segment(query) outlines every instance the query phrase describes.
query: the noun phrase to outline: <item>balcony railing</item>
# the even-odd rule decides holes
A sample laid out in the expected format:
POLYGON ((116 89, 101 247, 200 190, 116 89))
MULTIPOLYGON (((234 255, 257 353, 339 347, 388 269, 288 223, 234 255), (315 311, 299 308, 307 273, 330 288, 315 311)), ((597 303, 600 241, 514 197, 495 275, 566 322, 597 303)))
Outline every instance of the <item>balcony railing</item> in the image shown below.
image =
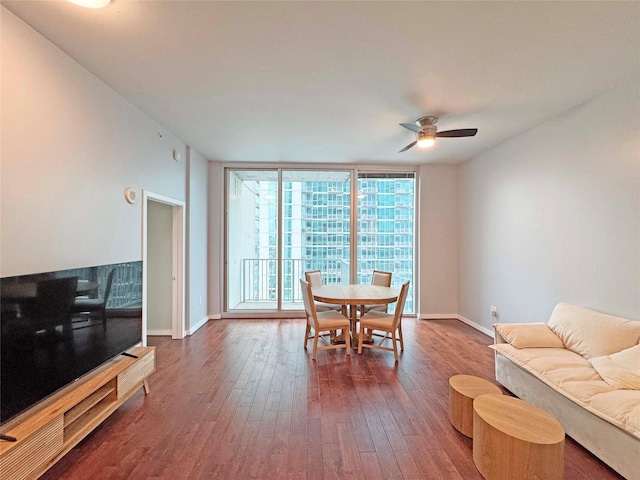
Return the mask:
MULTIPOLYGON (((275 309, 277 304, 277 295, 278 261, 274 259, 242 259, 242 267, 241 284, 239 288, 241 294, 239 303, 230 309, 275 309)), ((299 279, 304 278, 304 272, 311 270, 321 270, 324 284, 334 284, 349 283, 349 262, 336 259, 284 259, 281 264, 284 270, 282 300, 282 310, 303 309, 302 298, 299 279)), ((376 268, 389 270, 388 265, 381 265, 375 261, 365 268, 370 272, 358 272, 358 282, 365 283, 370 282, 372 268, 376 268)), ((394 272, 394 284, 402 279, 412 278, 411 270, 400 271, 395 267, 394 272)), ((405 312, 413 312, 413 289, 410 289, 405 306, 405 312)), ((393 311, 393 305, 390 310, 393 311)))
MULTIPOLYGON (((304 272, 311 270, 321 270, 323 274, 323 280, 325 284, 349 283, 349 263, 342 260, 326 259, 284 259, 282 265, 284 270, 283 283, 283 303, 294 303, 301 304, 302 300, 299 279, 304 278, 304 272)), ((277 278, 278 274, 277 267, 278 261, 274 259, 243 259, 242 283, 241 288, 242 293, 241 302, 245 303, 250 302, 260 303, 269 302, 275 302, 277 298, 277 278)))

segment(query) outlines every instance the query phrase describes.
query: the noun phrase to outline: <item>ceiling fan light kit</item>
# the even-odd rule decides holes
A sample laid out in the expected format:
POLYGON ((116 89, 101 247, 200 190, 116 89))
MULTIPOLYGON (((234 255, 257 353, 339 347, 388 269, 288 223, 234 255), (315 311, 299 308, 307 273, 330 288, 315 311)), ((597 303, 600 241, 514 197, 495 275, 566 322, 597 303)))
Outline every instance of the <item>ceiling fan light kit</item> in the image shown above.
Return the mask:
POLYGON ((416 133, 416 140, 398 152, 400 153, 405 151, 416 145, 421 148, 431 147, 435 142, 435 137, 466 137, 473 136, 477 133, 477 129, 461 129, 438 132, 436 125, 438 118, 433 116, 426 116, 420 118, 413 123, 402 123, 399 125, 416 133))
POLYGON ((420 148, 427 148, 432 146, 435 142, 435 133, 436 135, 435 127, 431 127, 433 130, 433 132, 422 131, 417 134, 418 135, 417 146, 420 148))

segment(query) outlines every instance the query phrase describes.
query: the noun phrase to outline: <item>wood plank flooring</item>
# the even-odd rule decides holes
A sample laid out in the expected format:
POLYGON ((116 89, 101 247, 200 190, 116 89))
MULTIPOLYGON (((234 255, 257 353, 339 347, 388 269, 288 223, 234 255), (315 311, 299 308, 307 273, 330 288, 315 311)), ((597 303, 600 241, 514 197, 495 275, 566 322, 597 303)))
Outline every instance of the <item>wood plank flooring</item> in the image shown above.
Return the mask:
MULTIPOLYGON (((151 394, 145 397, 141 390, 42 477, 47 480, 154 479, 188 480, 199 479, 482 479, 472 461, 472 441, 458 433, 448 422, 448 378, 462 372, 494 381, 491 338, 456 320, 423 321, 403 319, 405 350, 395 365, 392 352, 369 350, 346 357, 345 350, 318 351, 317 362, 311 361, 311 348, 303 350, 304 320, 211 320, 194 335, 183 340, 152 336, 149 343, 157 347, 157 370, 150 378, 151 394)), ((622 478, 568 438, 566 446, 565 479, 577 480, 622 478)))

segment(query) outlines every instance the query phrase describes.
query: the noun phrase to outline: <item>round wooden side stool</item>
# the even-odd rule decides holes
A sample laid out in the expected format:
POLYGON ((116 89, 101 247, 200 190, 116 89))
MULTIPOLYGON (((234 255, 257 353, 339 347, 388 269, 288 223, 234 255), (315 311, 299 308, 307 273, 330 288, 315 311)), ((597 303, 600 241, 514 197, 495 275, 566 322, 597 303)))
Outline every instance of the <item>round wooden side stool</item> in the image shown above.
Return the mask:
POLYGON ((562 480, 564 472, 564 449, 565 433, 559 422, 552 416, 543 410, 522 400, 505 395, 485 394, 477 397, 473 403, 473 459, 477 469, 486 480, 518 480, 531 479, 562 480))
POLYGON ((471 438, 473 435, 473 402, 476 397, 483 394, 501 394, 500 388, 494 384, 481 378, 469 375, 454 375, 449 380, 449 418, 452 425, 461 433, 466 436, 471 438))

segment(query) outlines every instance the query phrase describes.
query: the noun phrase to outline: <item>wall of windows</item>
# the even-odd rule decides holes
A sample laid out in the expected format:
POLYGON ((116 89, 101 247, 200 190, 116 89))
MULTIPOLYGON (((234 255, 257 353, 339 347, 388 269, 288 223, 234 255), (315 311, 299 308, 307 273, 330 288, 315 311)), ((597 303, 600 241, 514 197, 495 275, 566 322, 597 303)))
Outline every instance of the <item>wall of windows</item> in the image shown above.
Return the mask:
MULTIPOLYGON (((227 280, 226 285, 227 311, 298 310, 302 308, 299 281, 307 270, 321 269, 325 283, 369 283, 374 269, 394 272, 393 286, 399 286, 406 280, 414 281, 414 203, 415 181, 414 174, 359 174, 356 178, 352 171, 265 170, 227 170, 227 280), (352 236, 351 225, 354 210, 356 221, 355 235, 352 236), (248 209, 252 209, 253 222, 246 222, 248 209), (250 237, 253 241, 251 248, 244 244, 250 237), (352 178, 356 179, 356 189, 352 187, 352 178)), ((412 287, 405 308, 406 313, 414 312, 412 287)))

